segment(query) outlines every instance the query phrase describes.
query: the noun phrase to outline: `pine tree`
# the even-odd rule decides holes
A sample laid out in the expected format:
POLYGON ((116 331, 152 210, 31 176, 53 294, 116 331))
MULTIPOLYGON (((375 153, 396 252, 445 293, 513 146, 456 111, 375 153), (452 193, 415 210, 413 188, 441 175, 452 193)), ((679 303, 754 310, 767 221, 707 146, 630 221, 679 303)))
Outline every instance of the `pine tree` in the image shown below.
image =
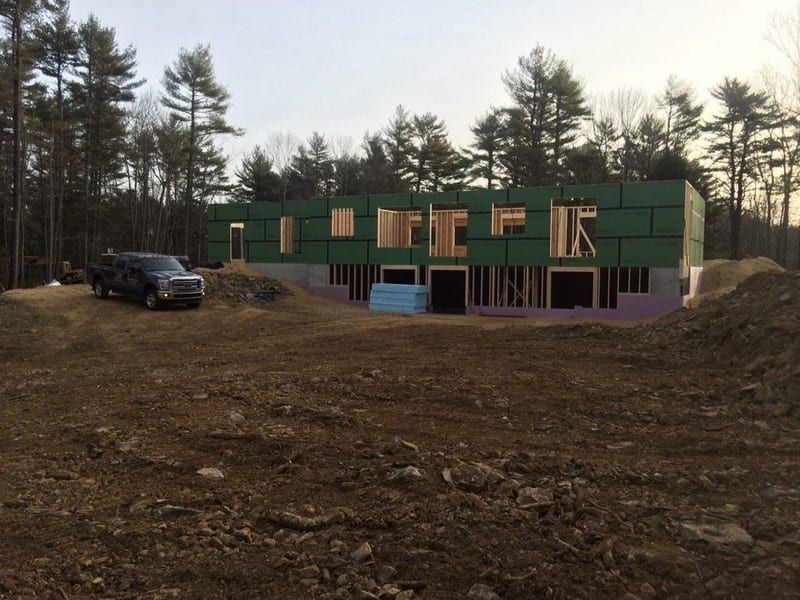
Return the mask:
POLYGON ((233 198, 242 202, 250 202, 281 201, 281 184, 280 177, 273 171, 272 162, 266 153, 259 145, 254 148, 244 156, 240 165, 235 171, 238 182, 232 193, 233 198))
POLYGON ((212 57, 209 46, 198 45, 191 51, 182 48, 174 64, 165 68, 163 80, 165 91, 162 97, 162 102, 175 118, 188 125, 188 139, 184 209, 183 248, 187 255, 190 251, 190 238, 191 218, 194 199, 194 164, 200 145, 210 137, 221 134, 240 134, 240 131, 228 124, 225 118, 229 105, 229 95, 226 89, 217 82, 214 72, 212 57))
POLYGON ((391 177, 392 191, 403 191, 408 189, 408 182, 413 169, 411 156, 413 149, 412 139, 413 129, 408 113, 403 106, 399 105, 396 109, 395 114, 384 131, 384 140, 385 152, 388 160, 391 177))
POLYGON ((715 171, 719 172, 719 178, 726 192, 724 201, 728 209, 730 230, 730 258, 737 260, 741 258, 740 243, 741 223, 748 180, 753 171, 756 152, 756 133, 765 126, 767 99, 763 93, 752 90, 750 85, 735 78, 726 77, 723 82, 712 89, 711 94, 720 104, 721 112, 705 125, 705 129, 711 136, 711 143, 709 147, 715 171))
POLYGON ((697 139, 700 134, 701 119, 704 108, 703 104, 695 101, 695 93, 690 85, 681 81, 674 76, 670 76, 667 81, 665 89, 658 101, 665 113, 664 147, 667 152, 683 153, 687 145, 697 139))
POLYGON ((474 137, 474 141, 466 152, 470 164, 468 172, 470 176, 476 179, 486 180, 487 189, 493 189, 495 184, 502 185, 503 181, 499 160, 499 155, 502 150, 504 141, 504 125, 502 111, 492 110, 488 113, 477 119, 471 130, 474 137))
POLYGON ((389 161, 384 148, 384 140, 379 133, 370 135, 366 133, 362 145, 364 155, 361 162, 363 192, 369 194, 388 192, 392 190, 392 174, 389 161))

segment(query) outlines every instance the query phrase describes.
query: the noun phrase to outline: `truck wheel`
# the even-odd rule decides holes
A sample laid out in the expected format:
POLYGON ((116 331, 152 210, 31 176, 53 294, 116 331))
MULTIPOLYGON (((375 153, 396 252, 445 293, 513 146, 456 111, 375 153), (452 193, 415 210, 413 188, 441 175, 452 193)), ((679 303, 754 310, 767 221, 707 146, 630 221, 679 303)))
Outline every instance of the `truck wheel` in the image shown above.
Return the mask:
POLYGON ((144 298, 146 307, 151 310, 155 310, 160 309, 161 303, 155 290, 150 290, 146 292, 144 298))
POLYGON ((98 280, 94 282, 93 286, 93 290, 94 296, 98 299, 104 299, 108 297, 109 293, 108 289, 103 285, 102 281, 98 279, 98 280))

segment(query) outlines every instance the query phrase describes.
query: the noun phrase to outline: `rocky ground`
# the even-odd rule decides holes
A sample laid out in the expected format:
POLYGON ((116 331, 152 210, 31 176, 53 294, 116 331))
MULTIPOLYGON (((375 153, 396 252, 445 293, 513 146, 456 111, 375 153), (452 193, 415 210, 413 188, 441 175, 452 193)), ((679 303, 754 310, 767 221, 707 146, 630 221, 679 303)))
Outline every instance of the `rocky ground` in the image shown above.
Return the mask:
POLYGON ((800 278, 780 272, 750 279, 731 295, 651 324, 625 328, 588 324, 542 328, 527 320, 422 316, 418 318, 383 316, 286 293, 267 304, 214 299, 197 311, 179 309, 150 312, 134 301, 117 297, 100 302, 83 286, 30 290, 0 297, 0 597, 206 598, 519 598, 796 597, 800 588, 800 419, 797 396, 800 278))

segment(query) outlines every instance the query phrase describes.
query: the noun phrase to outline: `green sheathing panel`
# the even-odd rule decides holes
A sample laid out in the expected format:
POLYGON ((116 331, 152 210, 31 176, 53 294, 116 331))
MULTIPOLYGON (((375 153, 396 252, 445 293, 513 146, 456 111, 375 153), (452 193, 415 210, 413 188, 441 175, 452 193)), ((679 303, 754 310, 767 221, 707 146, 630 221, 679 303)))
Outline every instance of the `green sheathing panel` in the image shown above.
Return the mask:
POLYGON ((279 242, 250 242, 248 245, 248 262, 258 262, 277 263, 281 262, 280 247, 279 242))
POLYGON ((317 198, 317 199, 286 201, 284 208, 284 216, 293 216, 297 218, 324 217, 328 217, 327 206, 327 202, 325 198, 317 198))
POLYGON ((635 182, 622 184, 622 206, 626 208, 641 207, 683 206, 685 197, 685 181, 681 180, 673 181, 635 182))
POLYGON ((334 241, 329 243, 329 264, 366 264, 368 261, 368 242, 364 241, 351 241, 334 241))
POLYGON ((590 198, 594 198, 597 202, 598 209, 609 208, 619 208, 621 205, 621 184, 614 184, 578 185, 567 185, 562 187, 562 196, 566 198, 579 198, 583 197, 590 198))
POLYGON ((360 240, 367 240, 376 241, 377 237, 377 217, 355 217, 354 227, 355 239, 360 240))
POLYGON ((248 217, 248 205, 239 203, 232 203, 228 204, 217 204, 215 208, 215 220, 232 221, 245 221, 248 217))
POLYGON ((558 265, 559 261, 555 258, 550 258, 549 253, 549 240, 529 240, 520 239, 507 241, 508 253, 508 265, 524 266, 535 265, 558 265))
POLYGON ((468 241, 467 250, 467 257, 458 260, 460 264, 484 265, 504 265, 506 260, 506 240, 488 241, 482 240, 480 241, 468 241))
POLYGON ((294 253, 282 255, 283 261, 281 262, 292 263, 321 264, 327 264, 327 242, 312 242, 304 241, 296 245, 298 251, 294 253))
POLYGON ((207 216, 207 220, 208 222, 216 220, 216 205, 214 204, 208 204, 206 210, 207 216))
POLYGON ((278 202, 259 202, 257 203, 252 203, 248 205, 248 213, 249 219, 279 219, 281 215, 281 204, 278 202))
POLYGON ((261 220, 256 221, 246 221, 244 229, 244 240, 247 242, 264 241, 266 240, 265 225, 265 221, 261 220))
POLYGON ((226 221, 214 221, 208 223, 208 240, 210 243, 215 242, 223 242, 229 245, 230 239, 230 223, 226 221))
POLYGON ((469 209, 470 215, 477 212, 485 212, 491 214, 492 204, 503 204, 507 202, 508 194, 507 190, 474 190, 474 191, 459 192, 458 197, 459 202, 466 203, 469 209))
POLYGON ((617 266, 619 259, 619 241, 615 238, 610 239, 600 239, 595 242, 596 252, 596 256, 583 258, 564 258, 560 259, 561 266, 617 266))
MULTIPOLYGON (((471 210, 467 219, 467 233, 468 239, 486 239, 491 237, 491 211, 487 213, 473 213, 471 210)), ((428 236, 428 231, 426 230, 424 235, 428 236)))
POLYGON ((620 266, 670 267, 678 267, 682 258, 683 246, 681 238, 622 238, 620 242, 621 253, 620 260, 620 266))
POLYGON ((676 236, 683 237, 684 233, 684 215, 685 211, 683 206, 671 208, 653 208, 653 223, 652 234, 655 236, 676 236))
POLYGON ((553 186, 551 187, 521 188, 514 188, 509 190, 509 202, 518 203, 524 202, 527 211, 547 211, 549 213, 552 199, 561 197, 561 188, 553 186))
POLYGON ((217 261, 224 262, 230 262, 230 250, 229 243, 215 242, 208 242, 208 260, 213 262, 217 261))
POLYGON ((377 209, 381 207, 385 208, 411 206, 411 193, 394 193, 392 194, 369 195, 368 199, 369 215, 373 216, 377 216, 377 209))
POLYGON ((300 227, 301 235, 301 240, 316 241, 326 241, 331 239, 330 232, 330 219, 326 218, 303 218, 295 217, 295 227, 300 227))
POLYGON ((411 249, 405 248, 378 248, 376 241, 369 242, 369 264, 391 264, 404 265, 411 264, 411 249))
POLYGON ((266 241, 280 241, 280 219, 270 219, 265 221, 266 241))
POLYGON ((651 209, 638 209, 602 210, 598 210, 596 225, 598 237, 650 236, 651 216, 651 209))
POLYGON ((448 257, 433 257, 429 256, 429 245, 428 241, 424 241, 422 246, 416 247, 412 249, 412 264, 433 265, 445 265, 468 264, 468 258, 463 258, 459 259, 448 257))
POLYGON ((336 208, 352 208, 354 216, 366 216, 368 213, 368 198, 365 194, 360 196, 349 196, 329 197, 328 202, 329 210, 336 208))
POLYGON ((412 205, 422 208, 425 211, 429 211, 429 207, 431 203, 441 203, 443 204, 459 202, 458 192, 454 191, 446 191, 442 192, 430 192, 412 193, 412 205))

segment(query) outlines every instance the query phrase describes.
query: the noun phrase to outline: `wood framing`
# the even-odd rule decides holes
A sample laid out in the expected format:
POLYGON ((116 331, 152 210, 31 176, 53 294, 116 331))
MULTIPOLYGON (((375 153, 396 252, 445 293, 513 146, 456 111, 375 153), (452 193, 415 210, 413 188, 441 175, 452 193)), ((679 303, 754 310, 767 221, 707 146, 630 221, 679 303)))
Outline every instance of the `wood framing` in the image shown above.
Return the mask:
POLYGON ((504 235, 524 233, 526 212, 524 203, 515 203, 513 204, 492 204, 492 212, 491 235, 504 235))
POLYGON ((574 199, 552 199, 551 204, 550 233, 550 256, 562 258, 571 257, 594 257, 596 253, 594 242, 595 223, 597 214, 595 199, 583 198, 574 199))
POLYGON ((420 209, 403 207, 399 208, 378 208, 377 217, 377 248, 410 248, 419 245, 419 234, 421 230, 422 214, 420 209))
POLYGON ((244 226, 244 222, 231 222, 229 228, 230 253, 229 256, 231 262, 245 262, 244 226))
POLYGON ((546 303, 546 268, 537 266, 471 266, 469 275, 470 281, 470 305, 476 306, 495 307, 544 308, 546 303))
POLYGON ((597 308, 598 304, 598 268, 594 267, 547 267, 547 301, 546 308, 550 309, 552 306, 551 300, 552 296, 551 292, 552 288, 552 272, 589 272, 593 274, 593 293, 592 306, 583 308, 597 308))
POLYGON ((441 208, 431 204, 430 211, 429 249, 431 257, 463 257, 467 256, 466 231, 468 216, 468 209, 460 207, 455 208, 441 208))
POLYGON ((353 208, 333 208, 331 211, 331 237, 348 237, 354 235, 354 212, 353 208))
POLYGON ((294 216, 283 216, 280 220, 280 254, 290 254, 295 252, 294 244, 294 216))

